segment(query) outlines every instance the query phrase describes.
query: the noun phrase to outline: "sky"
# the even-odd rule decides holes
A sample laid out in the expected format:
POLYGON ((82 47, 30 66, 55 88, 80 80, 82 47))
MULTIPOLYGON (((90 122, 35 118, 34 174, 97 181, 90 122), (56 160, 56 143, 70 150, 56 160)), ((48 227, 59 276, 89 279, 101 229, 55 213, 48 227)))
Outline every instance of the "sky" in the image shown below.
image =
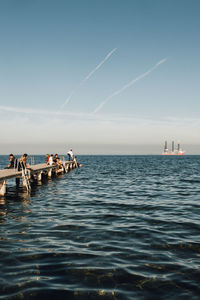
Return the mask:
POLYGON ((200 91, 200 20, 199 16, 200 1, 196 0, 83 0, 0 0, 0 154, 28 152, 34 154, 53 152, 65 153, 71 148, 78 154, 159 154, 163 151, 164 141, 180 141, 187 154, 200 154, 200 103, 199 99, 200 91))

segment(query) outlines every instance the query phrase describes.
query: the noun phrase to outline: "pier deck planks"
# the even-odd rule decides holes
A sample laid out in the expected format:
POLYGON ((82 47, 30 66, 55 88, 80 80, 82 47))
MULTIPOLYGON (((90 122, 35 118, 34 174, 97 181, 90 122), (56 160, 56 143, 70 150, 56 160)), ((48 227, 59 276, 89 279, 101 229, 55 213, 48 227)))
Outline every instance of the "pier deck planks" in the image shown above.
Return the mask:
POLYGON ((76 160, 74 161, 62 161, 63 168, 59 168, 58 165, 49 165, 45 163, 35 164, 37 165, 31 165, 28 169, 27 167, 28 172, 25 176, 22 171, 18 171, 15 169, 6 169, 0 170, 0 196, 4 196, 6 193, 6 186, 7 180, 14 178, 22 178, 22 185, 26 187, 29 193, 30 191, 30 183, 29 181, 32 175, 35 177, 36 175, 37 180, 40 181, 42 180, 42 173, 47 173, 48 177, 52 177, 52 172, 54 169, 55 174, 59 174, 64 172, 68 172, 70 169, 77 168, 78 166, 76 160))
POLYGON ((18 171, 14 169, 2 169, 4 170, 0 170, 0 181, 2 181, 13 178, 17 177, 21 177, 22 175, 22 171, 18 171))

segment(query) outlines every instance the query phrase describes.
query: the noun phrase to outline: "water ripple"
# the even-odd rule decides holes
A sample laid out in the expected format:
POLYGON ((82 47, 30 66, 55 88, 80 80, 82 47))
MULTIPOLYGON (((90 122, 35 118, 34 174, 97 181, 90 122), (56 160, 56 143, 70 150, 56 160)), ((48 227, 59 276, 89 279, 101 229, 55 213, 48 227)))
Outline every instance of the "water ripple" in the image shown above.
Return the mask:
MULTIPOLYGON (((83 167, 64 175, 34 186, 29 197, 23 189, 16 189, 12 180, 8 188, 9 192, 7 196, 0 199, 0 244, 0 263, 2 276, 0 284, 0 299, 39 299, 45 297, 49 299, 186 299, 199 299, 200 290, 199 286, 200 272, 200 245, 199 238, 200 226, 199 217, 200 209, 199 182, 200 156, 171 157, 153 156, 83 156, 78 159, 83 163, 83 167)), ((0 166, 6 165, 6 157, 0 156, 0 166)), ((41 155, 35 158, 39 162, 44 159, 41 155)))

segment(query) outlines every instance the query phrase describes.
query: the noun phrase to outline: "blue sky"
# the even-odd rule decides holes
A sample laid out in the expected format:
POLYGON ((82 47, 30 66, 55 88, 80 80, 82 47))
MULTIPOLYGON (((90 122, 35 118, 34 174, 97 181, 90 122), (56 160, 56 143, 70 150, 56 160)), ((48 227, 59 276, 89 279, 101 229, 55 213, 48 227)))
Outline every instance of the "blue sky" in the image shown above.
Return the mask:
POLYGON ((199 98, 200 87, 199 82, 200 74, 200 20, 199 16, 200 2, 195 0, 158 1, 154 0, 112 0, 42 1, 22 1, 0 0, 0 34, 1 38, 0 59, 0 126, 5 129, 1 132, 2 153, 10 150, 10 144, 24 144, 15 148, 23 153, 24 145, 38 144, 37 152, 47 151, 44 145, 50 145, 58 143, 60 152, 65 152, 65 147, 74 147, 77 152, 98 153, 98 145, 105 145, 104 152, 115 153, 117 145, 121 145, 120 150, 123 154, 123 145, 130 145, 129 152, 135 154, 139 145, 146 144, 144 153, 151 153, 152 145, 158 145, 154 153, 160 153, 165 139, 179 141, 186 145, 190 145, 190 152, 200 151, 199 142, 200 123, 199 118, 200 105, 199 98), (109 57, 87 80, 83 81, 106 57, 113 49, 116 49, 109 57), (122 89, 120 93, 110 98, 97 113, 93 113, 103 101, 122 89), (141 77, 163 59, 167 59, 145 76, 141 77), (126 85, 139 77, 135 83, 123 90, 126 85), (69 96, 73 92, 69 102, 65 104, 69 96), (105 150, 109 144, 109 151, 105 150))

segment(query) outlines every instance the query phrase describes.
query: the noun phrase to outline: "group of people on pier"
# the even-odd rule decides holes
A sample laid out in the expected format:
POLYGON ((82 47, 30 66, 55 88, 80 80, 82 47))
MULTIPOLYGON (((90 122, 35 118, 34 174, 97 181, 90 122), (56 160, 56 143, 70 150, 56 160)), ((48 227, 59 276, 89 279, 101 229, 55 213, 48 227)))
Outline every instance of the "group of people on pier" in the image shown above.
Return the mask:
MULTIPOLYGON (((55 155, 51 154, 52 155, 46 154, 46 163, 49 165, 57 165, 59 169, 63 168, 63 164, 60 158, 57 153, 55 155)), ((68 154, 69 160, 69 161, 73 161, 75 160, 76 162, 76 158, 73 154, 72 149, 70 149, 67 154, 68 154)))
MULTIPOLYGON (((28 168, 30 167, 27 161, 28 157, 28 154, 24 153, 20 158, 17 158, 12 154, 9 155, 9 163, 7 167, 5 169, 16 169, 19 171, 23 169, 28 168)), ((52 155, 54 154, 48 155, 50 154, 46 154, 46 163, 49 165, 57 165, 59 169, 60 168, 63 168, 63 164, 58 154, 52 155)), ((73 153, 71 148, 68 152, 69 161, 75 161, 76 163, 76 158, 73 153)))
POLYGON ((63 166, 63 164, 61 160, 60 161, 60 157, 58 157, 58 154, 52 155, 54 154, 48 155, 50 154, 46 154, 46 163, 49 165, 56 165, 59 167, 57 168, 62 168, 63 166))

